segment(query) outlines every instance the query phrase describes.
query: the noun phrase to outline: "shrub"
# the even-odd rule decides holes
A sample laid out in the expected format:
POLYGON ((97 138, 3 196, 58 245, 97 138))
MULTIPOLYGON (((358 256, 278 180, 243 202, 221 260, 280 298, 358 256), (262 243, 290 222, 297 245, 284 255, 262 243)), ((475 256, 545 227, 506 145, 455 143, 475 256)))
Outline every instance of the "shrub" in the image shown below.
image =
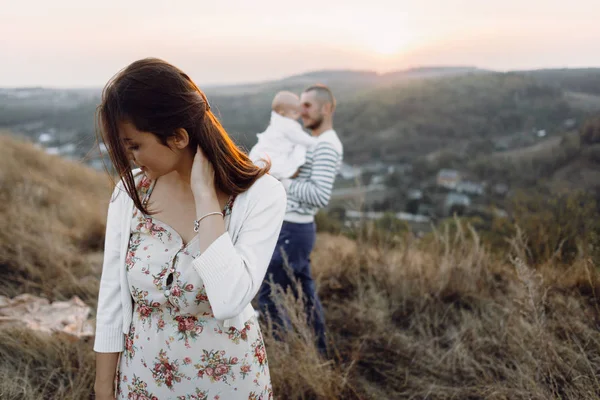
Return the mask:
POLYGON ((597 258, 600 250, 600 217, 598 213, 594 197, 585 192, 580 192, 557 195, 533 195, 522 192, 513 198, 512 211, 515 225, 521 228, 527 239, 529 261, 535 264, 539 264, 555 258, 563 263, 570 263, 580 256, 589 255, 597 258))
POLYGON ((587 144, 591 144, 600 143, 600 116, 596 116, 585 121, 580 130, 580 135, 582 143, 587 144))

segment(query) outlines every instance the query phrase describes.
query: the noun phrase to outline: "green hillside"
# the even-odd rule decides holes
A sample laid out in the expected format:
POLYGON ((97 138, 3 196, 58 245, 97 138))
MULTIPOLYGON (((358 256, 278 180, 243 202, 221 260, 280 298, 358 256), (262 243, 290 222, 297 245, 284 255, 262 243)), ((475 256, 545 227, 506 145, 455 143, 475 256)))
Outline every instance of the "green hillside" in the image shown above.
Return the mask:
MULTIPOLYGON (((279 90, 300 91, 310 84, 320 82, 328 84, 336 94, 339 104, 334 123, 345 145, 345 159, 351 163, 362 163, 378 159, 389 161, 410 160, 443 149, 473 152, 496 150, 503 147, 509 149, 533 144, 532 133, 543 129, 549 134, 563 132, 565 120, 579 123, 593 113, 600 110, 600 98, 595 95, 595 86, 600 80, 600 69, 578 70, 527 71, 516 73, 495 73, 468 67, 438 68, 423 68, 380 75, 370 71, 321 71, 258 84, 207 87, 206 91, 213 107, 222 118, 224 125, 243 147, 249 148, 256 142, 256 134, 268 125, 272 97, 279 90)), ((95 106, 99 100, 99 93, 36 89, 31 96, 21 98, 0 89, 0 126, 19 132, 24 131, 34 138, 41 128, 52 127, 68 135, 83 147, 91 147, 93 140, 95 106), (37 129, 29 127, 39 121, 37 129)))
MULTIPOLYGON (((468 142, 484 141, 523 132, 527 132, 534 128, 559 131, 564 121, 572 118, 579 119, 584 117, 588 111, 577 108, 570 103, 561 89, 540 83, 534 78, 519 74, 472 74, 432 79, 398 79, 389 84, 380 84, 376 81, 366 85, 362 82, 353 86, 342 81, 334 81, 330 83, 339 100, 339 105, 335 120, 336 127, 345 145, 347 161, 358 163, 381 158, 389 160, 408 159, 450 146, 462 149, 468 142)), ((254 134, 265 128, 268 120, 270 100, 277 90, 286 89, 298 91, 302 88, 292 82, 253 93, 231 96, 221 96, 216 93, 211 97, 222 116, 225 126, 238 137, 242 145, 251 146, 255 140, 254 134)))
POLYGON ((548 69, 533 71, 524 71, 523 74, 530 76, 534 78, 541 83, 557 87, 563 90, 577 92, 600 95, 600 68, 585 68, 583 69, 548 69))

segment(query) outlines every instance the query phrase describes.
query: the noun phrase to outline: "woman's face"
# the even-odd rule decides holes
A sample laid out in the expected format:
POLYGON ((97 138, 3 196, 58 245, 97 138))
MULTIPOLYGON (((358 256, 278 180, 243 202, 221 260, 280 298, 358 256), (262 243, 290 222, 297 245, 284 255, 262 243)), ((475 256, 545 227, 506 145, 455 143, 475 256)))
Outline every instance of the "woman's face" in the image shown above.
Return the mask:
MULTIPOLYGON (((125 147, 131 159, 146 175, 149 179, 156 179, 173 171, 176 167, 181 159, 181 153, 178 149, 169 147, 162 144, 156 135, 148 132, 143 132, 136 129, 132 123, 124 122, 119 125, 119 131, 125 147)), ((167 139, 167 144, 170 144, 171 139, 167 139)))

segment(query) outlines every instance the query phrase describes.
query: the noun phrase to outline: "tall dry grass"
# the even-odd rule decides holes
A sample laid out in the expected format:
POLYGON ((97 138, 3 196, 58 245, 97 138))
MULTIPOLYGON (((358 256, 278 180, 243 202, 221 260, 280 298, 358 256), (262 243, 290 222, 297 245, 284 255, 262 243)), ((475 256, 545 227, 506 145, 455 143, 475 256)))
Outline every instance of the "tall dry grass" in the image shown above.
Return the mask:
POLYGON ((93 301, 97 294, 98 276, 96 268, 99 258, 94 252, 102 251, 107 199, 110 194, 110 180, 90 169, 48 154, 28 143, 16 140, 4 133, 0 137, 0 217, 3 225, 0 231, 0 266, 4 272, 0 287, 0 294, 15 295, 21 292, 41 293, 51 298, 63 299, 78 295, 87 301, 93 301))
MULTIPOLYGON (((438 232, 424 249, 420 243, 407 241, 392 247, 358 243, 341 236, 319 235, 314 261, 321 296, 326 309, 329 335, 335 358, 329 362, 321 359, 309 339, 310 333, 301 319, 293 318, 295 329, 284 343, 268 339, 269 356, 274 369, 276 393, 285 393, 283 398, 472 399, 594 399, 600 397, 600 347, 598 293, 600 283, 597 268, 590 260, 579 259, 568 268, 547 263, 536 270, 526 264, 526 239, 519 233, 512 241, 512 252, 503 260, 495 259, 479 240, 477 234, 459 225, 459 230, 438 232)), ((282 302, 294 316, 302 309, 288 296, 282 302)))
MULTIPOLYGON (((525 238, 520 234, 513 238, 511 253, 500 259, 492 255, 475 234, 459 224, 459 229, 437 232, 431 241, 403 240, 390 245, 380 239, 374 244, 366 240, 354 241, 342 236, 319 234, 313 258, 314 271, 325 310, 332 357, 324 360, 314 347, 312 334, 304 322, 301 301, 288 294, 280 297, 291 316, 293 328, 284 341, 275 341, 268 325, 263 326, 276 398, 284 399, 592 399, 600 397, 600 347, 598 294, 600 290, 600 273, 591 260, 579 258, 567 268, 549 262, 534 269, 526 264, 525 238)), ((100 270, 86 258, 90 250, 94 255, 99 245, 90 245, 101 235, 108 191, 101 186, 107 179, 77 166, 60 162, 26 146, 3 139, 1 150, 13 146, 12 163, 1 157, 2 172, 3 217, 13 218, 1 236, 2 263, 7 279, 2 285, 2 293, 15 293, 19 290, 59 297, 83 293, 92 305, 100 270), (8 179, 26 188, 27 196, 4 192, 8 179), (63 179, 45 179, 44 171, 51 168, 63 179), (39 228, 38 219, 46 221, 51 233, 39 228), (25 158, 40 167, 29 172, 25 158), (20 240, 31 240, 33 244, 21 247, 20 240), (71 196, 59 194, 71 187, 71 196)), ((0 399, 88 399, 93 383, 93 356, 90 343, 74 343, 59 337, 50 338, 20 330, 0 330, 0 399)))

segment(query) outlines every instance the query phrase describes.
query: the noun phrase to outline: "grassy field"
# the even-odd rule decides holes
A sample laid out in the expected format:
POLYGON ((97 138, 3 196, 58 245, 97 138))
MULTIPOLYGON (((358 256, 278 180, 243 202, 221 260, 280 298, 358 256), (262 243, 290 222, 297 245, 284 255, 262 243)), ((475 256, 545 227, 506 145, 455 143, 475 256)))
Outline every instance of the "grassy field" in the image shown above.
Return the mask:
MULTIPOLYGON (((466 226, 452 233, 446 230, 419 242, 410 238, 391 244, 351 240, 342 236, 319 234, 312 262, 325 308, 329 338, 334 356, 329 361, 320 357, 304 324, 300 303, 287 295, 281 298, 293 317, 294 329, 284 342, 275 342, 267 325, 264 329, 275 394, 277 399, 591 399, 600 397, 600 307, 600 272, 590 259, 579 258, 567 266, 552 260, 534 269, 525 264, 526 250, 522 236, 512 237, 512 251, 501 258, 495 257, 466 226)), ((24 292, 43 295, 51 299, 67 299, 76 294, 95 309, 100 269, 104 220, 110 189, 109 178, 80 166, 45 154, 32 146, 4 136, 0 137, 0 217, 4 224, 0 232, 0 262, 3 272, 0 294, 12 296, 24 292)), ((89 399, 94 373, 92 344, 37 334, 21 329, 0 329, 0 399, 89 399)))

